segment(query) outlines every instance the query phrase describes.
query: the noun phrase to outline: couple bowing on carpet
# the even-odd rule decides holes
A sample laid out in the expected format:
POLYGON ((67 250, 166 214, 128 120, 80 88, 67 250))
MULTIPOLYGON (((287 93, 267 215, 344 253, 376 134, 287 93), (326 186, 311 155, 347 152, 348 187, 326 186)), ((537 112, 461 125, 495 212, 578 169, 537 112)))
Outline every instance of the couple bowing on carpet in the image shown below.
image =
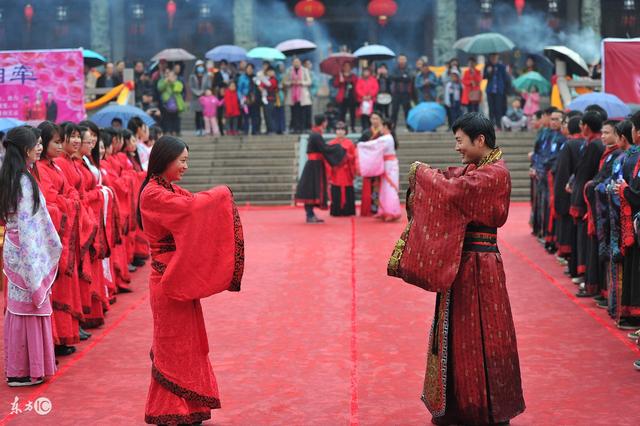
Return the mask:
MULTIPOLYGON (((492 122, 479 112, 464 115, 453 124, 456 151, 460 154, 463 166, 439 170, 422 163, 414 163, 410 168, 407 207, 408 224, 396 244, 388 264, 388 274, 436 294, 436 310, 429 340, 425 382, 422 399, 438 425, 473 425, 506 424, 525 409, 515 334, 501 256, 496 243, 497 229, 505 223, 508 215, 511 186, 510 175, 497 146, 492 122)), ((147 176, 140 193, 138 220, 150 243, 153 269, 150 278, 150 297, 154 321, 152 351, 152 379, 145 411, 147 424, 197 424, 211 417, 211 409, 221 408, 216 381, 208 356, 209 349, 200 299, 224 291, 239 291, 244 265, 244 244, 240 219, 229 188, 221 187, 193 194, 175 185, 187 169, 188 146, 179 139, 165 136, 156 143, 151 153, 147 176)), ((317 152, 338 164, 343 160, 321 139, 311 142, 317 152)))

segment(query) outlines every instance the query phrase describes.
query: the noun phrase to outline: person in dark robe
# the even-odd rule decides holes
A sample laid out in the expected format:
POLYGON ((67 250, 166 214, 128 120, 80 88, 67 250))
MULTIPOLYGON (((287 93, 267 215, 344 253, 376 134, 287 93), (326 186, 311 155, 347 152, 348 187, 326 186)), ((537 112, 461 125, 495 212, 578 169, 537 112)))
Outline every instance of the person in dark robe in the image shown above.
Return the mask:
POLYGON ((422 399, 433 416, 432 423, 439 425, 473 425, 506 424, 525 409, 522 389, 516 338, 501 256, 497 246, 497 228, 503 226, 507 219, 510 200, 511 178, 495 140, 495 132, 492 122, 481 113, 466 113, 452 125, 456 140, 456 149, 461 155, 464 166, 439 170, 422 163, 415 163, 410 167, 407 200, 408 224, 396 245, 388 265, 388 274, 429 291, 437 292, 435 317, 430 334, 425 383, 422 399))
MULTIPOLYGON (((375 216, 378 212, 380 177, 362 177, 362 184, 361 200, 360 211, 360 215, 366 217, 371 216, 375 216)), ((382 136, 383 128, 383 120, 381 112, 374 111, 370 117, 370 121, 371 127, 363 131, 359 140, 359 142, 365 142, 375 140, 382 136)))
POLYGON ((331 145, 341 145, 347 153, 339 165, 331 167, 329 178, 331 189, 331 203, 330 216, 351 216, 355 215, 355 198, 353 185, 356 172, 356 151, 355 146, 351 140, 345 136, 347 130, 345 122, 338 122, 336 125, 336 131, 337 137, 328 144, 331 145))
POLYGON ((307 223, 322 223, 325 221, 320 219, 315 215, 314 208, 317 207, 324 209, 328 209, 327 184, 327 168, 339 165, 345 157, 346 151, 340 144, 330 145, 326 144, 322 136, 322 134, 327 125, 327 121, 325 115, 316 115, 314 119, 315 126, 309 136, 307 148, 307 160, 298 183, 295 195, 295 202, 305 205, 306 219, 307 223))
MULTIPOLYGON (((635 113, 629 121, 621 122, 617 127, 621 144, 631 144, 627 150, 621 169, 622 179, 616 179, 612 188, 613 194, 618 194, 620 202, 619 211, 619 243, 621 253, 624 257, 621 265, 622 277, 614 276, 617 280, 611 283, 608 304, 609 311, 616 321, 619 328, 626 329, 640 329, 640 248, 637 243, 637 232, 634 228, 634 219, 640 218, 640 113, 635 113)), ((634 333, 634 338, 639 334, 634 333)))
POLYGON ((534 125, 538 130, 534 144, 534 149, 530 154, 531 165, 529 174, 531 179, 531 219, 532 233, 543 243, 542 235, 543 227, 540 218, 540 211, 542 208, 542 201, 539 194, 540 190, 539 185, 543 174, 542 167, 543 147, 547 138, 549 127, 549 114, 545 111, 538 111, 536 114, 536 120, 534 125))
POLYGON ((575 222, 569 213, 571 201, 571 193, 567 187, 572 179, 584 141, 581 135, 580 122, 582 113, 564 120, 563 132, 567 140, 560 151, 555 165, 554 180, 554 208, 556 216, 557 259, 563 264, 568 265, 568 273, 572 278, 577 276, 577 269, 576 254, 574 250, 576 229, 575 222))
MULTIPOLYGON (((570 213, 576 222, 577 274, 579 275, 572 279, 574 283, 582 285, 585 280, 584 275, 586 270, 587 256, 587 240, 588 236, 587 223, 584 218, 587 211, 587 207, 584 196, 584 190, 585 184, 593 178, 598 171, 600 159, 604 151, 604 147, 600 138, 600 133, 602 126, 602 116, 597 111, 588 111, 583 116, 580 124, 582 136, 584 137, 585 141, 580 154, 575 171, 571 194, 571 200, 570 213)), ((586 292, 584 296, 589 296, 586 292)))

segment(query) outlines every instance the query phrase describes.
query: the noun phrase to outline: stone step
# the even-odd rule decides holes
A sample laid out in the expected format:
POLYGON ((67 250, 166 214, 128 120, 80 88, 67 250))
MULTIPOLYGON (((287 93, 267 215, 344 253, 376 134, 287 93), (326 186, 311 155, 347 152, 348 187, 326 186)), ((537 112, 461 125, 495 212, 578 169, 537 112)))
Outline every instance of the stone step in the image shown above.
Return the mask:
POLYGON ((217 159, 245 159, 249 160, 253 159, 257 159, 261 160, 265 158, 280 159, 287 159, 294 162, 297 158, 292 148, 288 150, 279 150, 275 151, 271 150, 266 151, 254 150, 249 151, 247 150, 227 150, 221 151, 217 150, 213 150, 190 152, 190 162, 201 159, 208 159, 212 160, 217 159))
POLYGON ((240 173, 247 175, 281 175, 294 176, 296 172, 294 166, 290 164, 285 166, 275 166, 253 165, 250 167, 230 167, 226 166, 216 167, 190 167, 190 168, 184 178, 187 179, 191 176, 219 176, 236 175, 240 173))
POLYGON ((193 184, 209 184, 213 185, 222 184, 231 184, 264 183, 296 184, 296 180, 293 174, 287 175, 268 175, 264 174, 258 175, 210 175, 206 174, 200 175, 192 175, 188 174, 183 178, 182 182, 190 185, 193 184))
POLYGON ((241 158, 215 158, 211 159, 201 158, 189 159, 189 166, 194 168, 209 167, 217 168, 218 167, 237 167, 241 170, 255 166, 271 166, 275 167, 280 166, 288 166, 292 167, 294 163, 294 158, 247 158, 249 159, 241 158))

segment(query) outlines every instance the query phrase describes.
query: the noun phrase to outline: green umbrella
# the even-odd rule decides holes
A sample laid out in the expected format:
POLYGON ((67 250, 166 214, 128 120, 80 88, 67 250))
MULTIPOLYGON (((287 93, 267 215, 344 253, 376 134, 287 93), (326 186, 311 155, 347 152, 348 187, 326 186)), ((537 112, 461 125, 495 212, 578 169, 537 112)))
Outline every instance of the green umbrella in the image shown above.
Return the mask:
POLYGON ((461 46, 461 50, 471 54, 487 55, 486 54, 505 52, 512 50, 516 45, 506 37, 498 33, 483 33, 472 37, 468 42, 461 46))
POLYGON ((267 47, 257 47, 250 50, 246 55, 250 58, 257 59, 261 59, 266 61, 285 60, 286 56, 281 52, 275 48, 267 47))
POLYGON ((540 94, 548 94, 551 89, 551 85, 549 81, 536 71, 531 71, 522 75, 514 80, 513 84, 516 89, 520 91, 530 91, 532 87, 536 87, 540 94))

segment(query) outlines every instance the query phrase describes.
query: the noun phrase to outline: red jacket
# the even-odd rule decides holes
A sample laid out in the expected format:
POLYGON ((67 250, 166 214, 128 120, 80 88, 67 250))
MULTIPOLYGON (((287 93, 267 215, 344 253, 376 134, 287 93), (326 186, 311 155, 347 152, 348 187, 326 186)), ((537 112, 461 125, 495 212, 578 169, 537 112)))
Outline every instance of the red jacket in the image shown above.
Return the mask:
POLYGON ((356 93, 358 102, 362 102, 365 96, 369 96, 373 102, 375 102, 379 89, 379 85, 377 79, 371 76, 366 79, 361 78, 357 80, 356 87, 356 93))
POLYGON ((350 82, 352 85, 355 93, 357 82, 358 84, 358 79, 355 74, 351 74, 346 78, 342 82, 341 79, 342 73, 341 73, 333 78, 333 84, 334 87, 338 88, 338 92, 336 96, 336 102, 341 103, 345 100, 346 91, 347 85, 350 82))
POLYGON ((464 71, 462 80, 463 92, 462 90, 461 105, 469 105, 469 94, 471 90, 480 90, 480 86, 482 79, 482 72, 476 69, 474 74, 472 75, 470 67, 464 71))
POLYGON ((240 107, 237 92, 238 91, 226 89, 224 96, 225 116, 228 117, 236 117, 241 115, 240 111, 240 107))

